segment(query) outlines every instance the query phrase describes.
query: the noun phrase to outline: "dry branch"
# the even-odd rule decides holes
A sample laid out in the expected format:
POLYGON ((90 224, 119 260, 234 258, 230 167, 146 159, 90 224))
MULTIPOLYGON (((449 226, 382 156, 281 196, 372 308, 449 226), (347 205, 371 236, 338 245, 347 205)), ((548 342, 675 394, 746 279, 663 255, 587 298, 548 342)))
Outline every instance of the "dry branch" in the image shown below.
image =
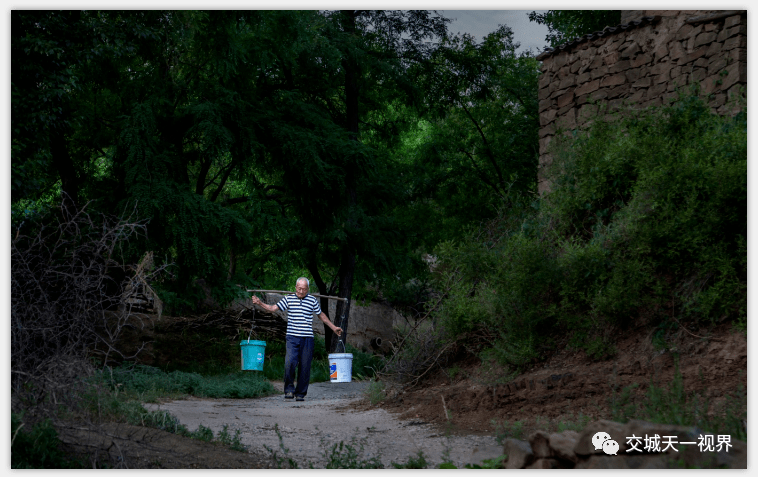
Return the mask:
POLYGON ((134 269, 135 275, 122 281, 113 277, 122 276, 129 268, 119 260, 128 241, 145 234, 145 222, 136 219, 136 210, 126 211, 119 217, 89 214, 86 205, 78 210, 65 198, 52 225, 23 223, 15 232, 11 245, 11 382, 14 393, 26 382, 34 382, 42 392, 54 392, 59 389, 65 389, 88 372, 93 353, 106 362, 114 356, 126 358, 117 347, 118 337, 126 326, 144 326, 133 304, 124 303, 125 291, 130 283, 141 283, 144 288, 150 278, 164 270, 152 266, 152 255, 144 257, 134 269))

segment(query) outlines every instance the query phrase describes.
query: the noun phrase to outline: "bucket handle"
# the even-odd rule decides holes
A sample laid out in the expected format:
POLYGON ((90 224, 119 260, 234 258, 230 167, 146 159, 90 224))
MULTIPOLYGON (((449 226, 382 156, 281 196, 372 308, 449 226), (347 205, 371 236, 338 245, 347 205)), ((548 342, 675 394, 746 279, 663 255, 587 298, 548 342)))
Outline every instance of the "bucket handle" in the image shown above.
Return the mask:
POLYGON ((252 332, 253 332, 254 324, 255 306, 252 307, 253 312, 251 328, 247 341, 249 345, 249 343, 252 332))
MULTIPOLYGON (((338 344, 342 344, 343 349, 343 353, 346 352, 345 344, 342 337, 339 337, 338 344)), ((343 313, 341 317, 340 318, 340 325, 341 327, 344 323, 345 317, 345 313, 343 308, 343 313)), ((339 347, 335 347, 335 351, 337 351, 339 347)))
POLYGON ((344 342, 343 342, 342 339, 338 340, 338 344, 334 351, 337 351, 338 353, 338 347, 341 343, 342 344, 343 350, 343 352, 346 352, 346 350, 344 342))

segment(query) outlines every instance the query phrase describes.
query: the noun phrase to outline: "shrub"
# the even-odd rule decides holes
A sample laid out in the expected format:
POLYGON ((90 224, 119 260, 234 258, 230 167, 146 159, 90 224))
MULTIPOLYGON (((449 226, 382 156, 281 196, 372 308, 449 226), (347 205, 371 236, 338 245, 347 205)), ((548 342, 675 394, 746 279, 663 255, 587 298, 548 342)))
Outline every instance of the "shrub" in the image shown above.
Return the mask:
POLYGON ((563 306, 570 305, 610 322, 625 325, 636 315, 639 307, 674 299, 678 314, 684 318, 712 321, 727 316, 737 321, 744 320, 746 271, 747 195, 747 138, 746 115, 742 113, 733 118, 715 116, 697 96, 684 96, 671 107, 628 114, 614 122, 596 120, 590 129, 565 141, 556 150, 554 186, 545 203, 546 213, 552 217, 559 235, 567 237, 563 251, 580 262, 568 261, 573 279, 584 270, 586 282, 577 291, 571 282, 562 282, 563 306), (564 299, 569 291, 574 296, 569 300, 564 299))
POLYGON ((50 469, 73 468, 84 468, 84 463, 76 459, 72 459, 60 450, 59 446, 60 442, 56 431, 49 420, 45 420, 25 429, 22 415, 11 413, 11 419, 11 469, 50 469))
POLYGON ((747 393, 743 385, 728 395, 721 406, 713 406, 707 397, 698 392, 685 393, 682 376, 677 365, 674 378, 668 386, 660 386, 652 380, 647 392, 640 398, 635 398, 634 390, 636 385, 625 387, 619 396, 614 392, 610 402, 613 419, 625 423, 632 417, 656 423, 695 426, 705 432, 731 435, 733 439, 747 440, 746 420, 747 416, 747 393))
POLYGON ((552 192, 537 201, 508 198, 508 208, 457 242, 442 242, 434 252, 438 259, 434 285, 443 298, 430 309, 432 325, 427 337, 417 336, 393 358, 389 372, 409 374, 405 370, 436 365, 423 346, 426 342, 439 350, 453 341, 484 359, 494 359, 508 372, 518 371, 544 357, 558 343, 565 340, 597 360, 613 357, 615 331, 637 325, 643 315, 650 326, 687 321, 710 325, 728 319, 744 329, 746 325, 747 295, 747 125, 745 112, 733 117, 717 117, 697 96, 683 96, 672 107, 628 112, 612 121, 598 116, 587 130, 555 137, 551 173, 552 192))

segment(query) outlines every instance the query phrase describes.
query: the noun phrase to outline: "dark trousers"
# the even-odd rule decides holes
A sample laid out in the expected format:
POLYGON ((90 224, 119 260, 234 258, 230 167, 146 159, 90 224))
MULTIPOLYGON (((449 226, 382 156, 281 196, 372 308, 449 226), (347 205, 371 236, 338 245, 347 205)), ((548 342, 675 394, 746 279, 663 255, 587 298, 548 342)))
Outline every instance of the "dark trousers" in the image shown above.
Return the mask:
POLYGON ((285 373, 284 382, 284 393, 293 392, 295 396, 305 396, 309 385, 311 364, 313 356, 314 346, 314 337, 297 337, 287 335, 286 340, 285 373), (299 367, 296 386, 294 385, 295 381, 295 373, 296 367, 299 367))

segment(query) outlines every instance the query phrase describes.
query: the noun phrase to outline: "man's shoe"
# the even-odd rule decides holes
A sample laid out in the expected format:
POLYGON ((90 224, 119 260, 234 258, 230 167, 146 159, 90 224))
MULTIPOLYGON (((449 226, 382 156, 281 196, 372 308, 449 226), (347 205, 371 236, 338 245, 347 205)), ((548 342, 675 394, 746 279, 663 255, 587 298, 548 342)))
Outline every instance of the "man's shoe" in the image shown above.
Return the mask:
POLYGON ((285 394, 285 399, 292 399, 294 398, 294 394, 292 392, 288 392, 286 393, 285 394))
POLYGON ((304 401, 304 396, 297 396, 296 399, 296 401, 304 401))

